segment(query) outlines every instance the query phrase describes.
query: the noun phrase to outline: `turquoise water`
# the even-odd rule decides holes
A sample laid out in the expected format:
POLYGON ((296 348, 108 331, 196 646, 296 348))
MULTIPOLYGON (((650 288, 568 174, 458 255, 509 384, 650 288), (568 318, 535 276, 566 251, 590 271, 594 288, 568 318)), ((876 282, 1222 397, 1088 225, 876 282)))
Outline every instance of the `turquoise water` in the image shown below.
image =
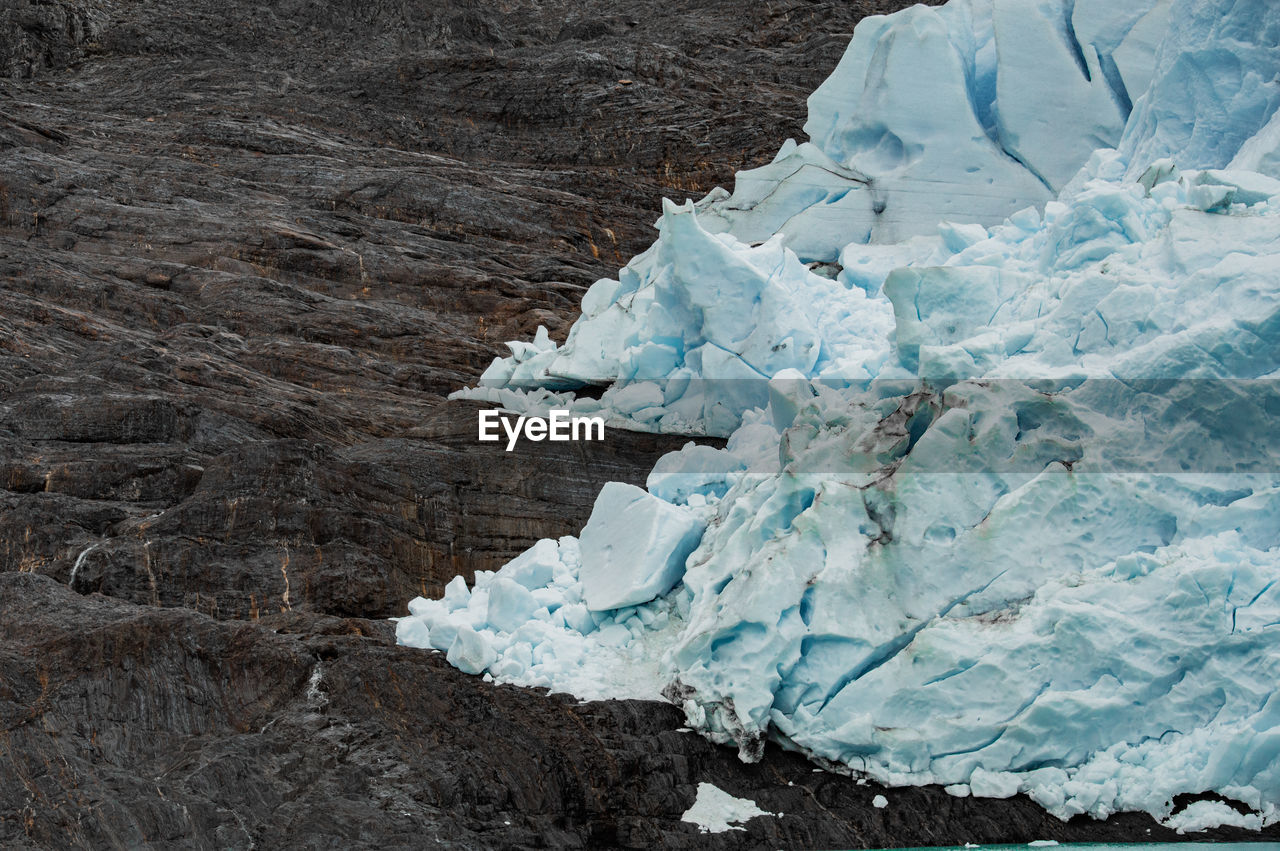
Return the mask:
POLYGON ((1201 848, 1205 851, 1270 851, 1270 849, 1280 849, 1280 842, 1269 841, 1216 843, 1208 842, 1187 841, 1183 842, 1151 843, 1064 843, 1048 846, 1036 846, 1025 844, 936 846, 901 849, 894 849, 894 851, 967 851, 974 851, 979 848, 985 851, 998 851, 1002 849, 1029 849, 1034 848, 1057 849, 1069 849, 1069 851, 1104 851, 1104 849, 1131 849, 1131 851, 1192 851, 1196 848, 1201 848))

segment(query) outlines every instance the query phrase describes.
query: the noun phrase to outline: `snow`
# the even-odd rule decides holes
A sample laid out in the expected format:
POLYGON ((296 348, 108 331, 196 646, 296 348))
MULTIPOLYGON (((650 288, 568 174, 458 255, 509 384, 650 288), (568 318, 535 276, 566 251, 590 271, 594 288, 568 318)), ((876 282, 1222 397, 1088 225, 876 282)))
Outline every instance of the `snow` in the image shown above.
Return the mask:
MULTIPOLYGON (((581 577, 582 551, 578 538, 567 536, 557 540, 543 540, 497 571, 478 571, 471 589, 460 577, 450 581, 443 599, 416 598, 409 603, 410 615, 397 621, 399 643, 446 652, 449 663, 468 673, 490 675, 495 681, 554 688, 586 699, 627 698, 658 700, 667 681, 660 671, 659 660, 678 634, 688 601, 677 594, 654 599, 660 591, 647 592, 642 605, 628 605, 609 611, 594 611, 585 600, 589 592, 581 577)), ((623 586, 605 575, 604 593, 623 586)), ((684 511, 696 519, 698 509, 679 509, 662 502, 667 511, 684 511)), ((659 501, 632 486, 620 485, 643 494, 646 500, 659 501)), ((625 526, 609 525, 616 531, 626 532, 625 526)), ((615 521, 624 515, 610 515, 615 521)))
POLYGON ((774 815, 760 809, 755 803, 747 799, 735 798, 712 784, 700 781, 697 788, 697 796, 694 804, 683 815, 681 820, 696 825, 705 833, 719 833, 731 830, 743 830, 740 824, 758 816, 774 815))
POLYGON ((1280 123, 1280 6, 1260 0, 955 0, 862 21, 841 64, 810 100, 809 142, 785 144, 775 161, 695 204, 664 204, 657 242, 609 280, 593 285, 566 342, 514 343, 467 395, 527 413, 550 406, 603 416, 615 427, 729 438, 723 449, 691 444, 659 460, 643 489, 616 483, 604 488, 581 536, 541 542, 499 571, 450 583, 442 600, 415 599, 397 629, 401 643, 443 651, 461 670, 591 697, 663 697, 684 708, 688 726, 754 760, 773 739, 891 786, 939 784, 954 796, 1029 797, 1060 818, 1142 810, 1184 831, 1226 823, 1258 828, 1280 819, 1280 433, 1272 426, 1280 406, 1280 123), (1210 791, 1241 806, 1202 801, 1174 814, 1173 797, 1210 791), (586 385, 609 385, 598 400, 573 393, 586 385))

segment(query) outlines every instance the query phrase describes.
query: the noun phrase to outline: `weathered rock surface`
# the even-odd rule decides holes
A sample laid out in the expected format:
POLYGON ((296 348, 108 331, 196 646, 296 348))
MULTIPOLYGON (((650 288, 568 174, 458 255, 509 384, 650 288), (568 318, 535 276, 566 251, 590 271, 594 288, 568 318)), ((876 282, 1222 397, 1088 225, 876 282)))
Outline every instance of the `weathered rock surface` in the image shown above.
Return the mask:
POLYGON ((590 703, 489 684, 451 669, 439 655, 395 647, 387 616, 456 575, 496 566, 538 538, 580 529, 604 480, 641 481, 655 458, 682 441, 611 433, 606 444, 524 444, 516 454, 475 443, 475 405, 442 403, 446 393, 476 376, 506 341, 542 325, 563 336, 585 287, 649 243, 660 195, 698 195, 800 132, 804 98, 837 61, 857 18, 900 1, 743 4, 726 0, 596 0, 482 4, 466 0, 255 4, 238 0, 0 0, 0 425, 0 845, 7 847, 417 847, 436 840, 455 847, 836 847, 1080 837, 1147 839, 1168 833, 1137 817, 1060 825, 1029 801, 961 801, 934 789, 888 791, 889 809, 870 807, 874 790, 773 749, 754 767, 684 731, 674 707, 634 702, 590 703), (783 814, 713 838, 678 820, 703 780, 783 814))

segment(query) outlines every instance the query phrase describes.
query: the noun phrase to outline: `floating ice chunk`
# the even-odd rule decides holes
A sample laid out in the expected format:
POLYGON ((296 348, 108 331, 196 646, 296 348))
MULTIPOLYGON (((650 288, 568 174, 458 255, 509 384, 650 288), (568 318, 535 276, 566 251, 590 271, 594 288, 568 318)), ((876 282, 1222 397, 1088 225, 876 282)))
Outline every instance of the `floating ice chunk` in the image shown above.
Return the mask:
POLYGON ((632 485, 611 481, 604 486, 595 503, 589 520, 580 537, 583 595, 587 607, 594 611, 604 611, 646 602, 670 590, 683 577, 686 557, 696 548, 705 527, 705 519, 695 511, 677 507, 632 485))
POLYGON ((710 783, 700 782, 697 788, 697 795, 694 803, 682 816, 682 821, 698 825, 703 833, 719 833, 731 830, 745 830, 740 824, 758 816, 774 815, 761 809, 753 801, 734 797, 710 783))

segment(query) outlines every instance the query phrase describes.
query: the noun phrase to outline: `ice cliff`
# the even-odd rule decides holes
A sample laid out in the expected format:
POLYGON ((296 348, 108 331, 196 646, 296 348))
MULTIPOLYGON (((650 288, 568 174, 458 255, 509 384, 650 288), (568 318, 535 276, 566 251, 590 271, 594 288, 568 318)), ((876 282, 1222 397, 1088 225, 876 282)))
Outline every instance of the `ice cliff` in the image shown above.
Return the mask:
POLYGON ((515 343, 468 394, 524 411, 559 404, 633 428, 729 436, 726 449, 692 445, 659 461, 645 490, 611 484, 579 538, 544 541, 499 571, 453 582, 442 600, 415 599, 397 629, 402 643, 439 649, 462 670, 594 696, 664 696, 683 706, 692 725, 754 759, 768 737, 890 784, 945 784, 955 795, 1028 795, 1061 818, 1136 810, 1172 820, 1175 794, 1210 792, 1241 803, 1268 824, 1280 817, 1280 460, 1274 425, 1280 406, 1280 7, 1265 0, 955 0, 862 21, 840 66, 810 99, 809 143, 784 145, 775 161, 695 204, 665 204, 655 245, 588 293, 567 342, 515 343), (608 384, 599 400, 575 395, 584 384, 608 384))

